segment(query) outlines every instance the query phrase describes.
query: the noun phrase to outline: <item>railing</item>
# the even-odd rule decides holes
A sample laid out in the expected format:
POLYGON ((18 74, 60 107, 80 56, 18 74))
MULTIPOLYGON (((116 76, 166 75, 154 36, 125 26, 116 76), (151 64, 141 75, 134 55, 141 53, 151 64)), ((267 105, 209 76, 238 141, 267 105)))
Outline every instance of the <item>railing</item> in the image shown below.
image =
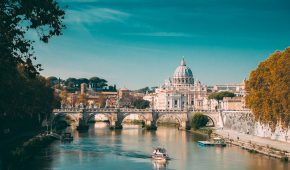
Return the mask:
POLYGON ((232 111, 216 110, 184 110, 178 109, 143 109, 125 108, 91 108, 87 109, 83 108, 64 108, 62 109, 54 109, 53 111, 54 113, 61 112, 100 112, 126 112, 130 113, 139 112, 137 113, 144 112, 157 112, 162 113, 166 112, 171 113, 192 112, 201 112, 205 113, 222 112, 252 112, 249 110, 236 110, 232 111))

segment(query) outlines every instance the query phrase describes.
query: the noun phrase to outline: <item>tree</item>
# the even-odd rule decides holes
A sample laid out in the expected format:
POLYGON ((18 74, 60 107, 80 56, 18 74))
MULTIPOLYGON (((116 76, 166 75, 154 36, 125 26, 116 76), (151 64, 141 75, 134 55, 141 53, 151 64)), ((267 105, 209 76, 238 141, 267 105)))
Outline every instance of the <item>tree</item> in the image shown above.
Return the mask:
POLYGON ((150 107, 150 102, 141 98, 139 99, 135 99, 133 102, 133 106, 138 109, 144 109, 150 107))
POLYGON ((74 93, 74 92, 79 90, 79 87, 77 86, 78 82, 79 81, 75 78, 71 78, 71 77, 67 79, 64 84, 65 84, 67 90, 70 92, 74 93))
POLYGON ((224 100, 222 99, 225 97, 235 97, 235 94, 227 91, 223 92, 215 92, 211 94, 210 94, 208 98, 210 99, 214 99, 218 101, 224 100))
MULTIPOLYGON (((1 131, 6 126, 10 127, 18 125, 25 125, 24 128, 33 127, 40 125, 41 120, 46 117, 52 110, 54 95, 53 89, 51 89, 47 80, 39 75, 39 71, 42 70, 40 64, 34 64, 34 60, 36 60, 33 49, 33 41, 27 38, 27 32, 36 32, 42 42, 47 43, 51 37, 61 35, 61 31, 64 27, 62 20, 65 14, 56 1, 52 0, 44 0, 40 1, 34 0, 2 0, 0 3, 0 73, 0 124, 1 131)), ((18 131, 24 129, 18 127, 18 131)))
POLYGON ((50 83, 52 87, 56 85, 57 83, 58 85, 58 80, 59 82, 58 78, 57 78, 53 76, 49 77, 47 79, 49 83, 50 83))
POLYGON ((193 129, 200 129, 201 127, 205 127, 209 120, 207 116, 206 116, 201 113, 195 113, 191 121, 191 125, 193 129))
POLYGON ((283 52, 278 51, 272 54, 269 58, 264 61, 260 63, 257 69, 251 72, 250 77, 248 81, 246 81, 246 90, 247 94, 246 99, 246 104, 252 111, 256 120, 270 125, 273 131, 277 124, 281 123, 285 128, 289 126, 290 120, 290 56, 290 49, 289 47, 283 52))
POLYGON ((61 35, 61 30, 65 27, 62 23, 62 19, 64 18, 64 11, 59 7, 57 2, 53 0, 35 1, 37 0, 26 1, 28 0, 4 0, 0 2, 0 37, 1 65, 6 64, 4 65, 10 66, 15 68, 18 64, 22 64, 25 68, 25 70, 30 77, 35 77, 41 69, 41 64, 33 65, 33 62, 36 58, 33 53, 33 47, 32 45, 33 41, 26 38, 26 33, 30 31, 36 31, 41 41, 47 43, 49 39, 53 36, 61 35))
POLYGON ((77 80, 77 85, 79 88, 82 83, 89 84, 89 80, 86 78, 80 78, 78 79, 77 80))
POLYGON ((144 94, 148 92, 151 92, 151 89, 149 87, 145 87, 137 90, 135 91, 139 93, 144 93, 144 94))
POLYGON ((117 90, 116 91, 116 86, 115 85, 113 86, 108 86, 108 91, 112 92, 116 92, 117 90))
POLYGON ((89 81, 94 89, 102 89, 107 86, 109 86, 107 84, 107 80, 99 78, 100 77, 93 77, 89 79, 89 81))

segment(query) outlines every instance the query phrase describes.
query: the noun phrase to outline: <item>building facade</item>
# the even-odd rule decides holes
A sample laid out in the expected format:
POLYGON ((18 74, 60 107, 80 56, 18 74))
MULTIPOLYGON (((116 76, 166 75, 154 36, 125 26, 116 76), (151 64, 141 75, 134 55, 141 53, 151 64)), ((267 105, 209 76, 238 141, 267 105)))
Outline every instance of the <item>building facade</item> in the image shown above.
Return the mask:
POLYGON ((217 103, 215 100, 208 100, 208 89, 206 85, 204 85, 199 81, 195 81, 191 70, 186 64, 185 60, 182 59, 179 66, 176 69, 172 77, 168 80, 162 85, 155 89, 155 92, 144 96, 144 99, 150 101, 152 109, 165 109, 186 110, 215 110, 217 103))

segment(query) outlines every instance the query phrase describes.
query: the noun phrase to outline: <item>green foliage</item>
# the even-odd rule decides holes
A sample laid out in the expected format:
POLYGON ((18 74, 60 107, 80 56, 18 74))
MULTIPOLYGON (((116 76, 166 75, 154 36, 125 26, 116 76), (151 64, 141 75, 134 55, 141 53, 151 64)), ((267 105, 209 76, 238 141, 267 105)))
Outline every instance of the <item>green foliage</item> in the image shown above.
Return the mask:
POLYGON ((146 100, 142 99, 137 99, 133 102, 133 106, 138 109, 144 109, 149 107, 150 106, 150 102, 146 100))
POLYGON ((58 80, 59 82, 58 78, 51 76, 52 77, 48 77, 47 80, 50 84, 52 86, 53 86, 59 83, 58 80))
POLYGON ((64 82, 67 91, 73 93, 80 90, 80 87, 82 83, 86 83, 86 84, 91 86, 94 91, 110 91, 114 92, 118 90, 116 90, 116 85, 112 86, 108 86, 107 81, 107 80, 97 77, 93 77, 89 79, 85 78, 79 78, 79 79, 71 77, 64 81, 64 82))
POLYGON ((257 69, 251 72, 249 80, 246 83, 246 92, 247 90, 246 102, 247 106, 251 109, 254 115, 256 120, 270 125, 273 130, 280 121, 284 127, 288 127, 290 122, 290 58, 290 49, 289 47, 283 52, 278 51, 273 54, 266 60, 260 63, 257 69))
POLYGON ((93 77, 89 79, 90 84, 91 82, 92 88, 99 89, 104 89, 102 88, 109 86, 107 84, 107 80, 99 78, 100 77, 93 77))
POLYGON ((223 92, 215 92, 211 94, 210 94, 208 98, 210 99, 214 99, 218 101, 224 100, 222 99, 225 97, 235 97, 235 94, 227 91, 223 92))
POLYGON ((33 52, 33 41, 26 38, 26 33, 30 31, 32 32, 36 32, 42 42, 47 43, 50 37, 61 35, 61 31, 65 26, 61 23, 65 13, 59 6, 57 2, 53 0, 42 1, 12 0, 6 0, 4 1, 0 1, 0 37, 1 65, 9 66, 15 68, 18 64, 22 64, 25 68, 26 73, 31 77, 35 77, 41 69, 41 64, 34 65, 32 61, 36 59, 33 52))
POLYGON ((138 93, 144 93, 144 94, 148 92, 149 93, 150 93, 154 92, 155 88, 156 87, 149 88, 151 87, 144 87, 146 88, 142 88, 135 91, 138 93))
POLYGON ((39 71, 41 71, 41 64, 34 64, 34 60, 36 60, 33 49, 33 41, 27 38, 27 32, 36 32, 42 42, 47 43, 50 37, 61 35, 61 31, 65 26, 61 23, 65 13, 59 6, 57 2, 53 0, 40 1, 14 0, 5 0, 0 2, 0 75, 0 131, 1 133, 3 128, 12 128, 14 122, 24 125, 16 131, 20 132, 27 127, 39 127, 41 121, 51 112, 54 99, 53 91, 50 87, 48 82, 43 77, 39 76, 39 71))
POLYGON ((205 127, 209 120, 209 118, 201 113, 195 113, 193 117, 192 118, 191 123, 191 127, 194 129, 199 129, 203 127, 205 127))
POLYGON ((290 159, 286 156, 282 156, 284 157, 281 157, 281 161, 286 162, 290 161, 288 160, 290 159))

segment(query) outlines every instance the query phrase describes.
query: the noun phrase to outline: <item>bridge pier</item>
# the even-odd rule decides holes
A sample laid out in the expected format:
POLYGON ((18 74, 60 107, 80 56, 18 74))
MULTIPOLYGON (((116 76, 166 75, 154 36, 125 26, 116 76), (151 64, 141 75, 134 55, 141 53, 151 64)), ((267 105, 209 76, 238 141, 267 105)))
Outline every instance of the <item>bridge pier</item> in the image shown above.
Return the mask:
POLYGON ((124 119, 122 119, 120 114, 118 113, 113 113, 109 119, 110 125, 110 129, 120 129, 124 128, 122 126, 122 120, 124 119))
POLYGON ((148 130, 157 130, 157 126, 156 123, 153 122, 155 121, 147 120, 145 122, 145 129, 148 130))
POLYGON ((191 126, 190 127, 190 122, 188 121, 181 121, 178 129, 181 130, 190 130, 191 126))

